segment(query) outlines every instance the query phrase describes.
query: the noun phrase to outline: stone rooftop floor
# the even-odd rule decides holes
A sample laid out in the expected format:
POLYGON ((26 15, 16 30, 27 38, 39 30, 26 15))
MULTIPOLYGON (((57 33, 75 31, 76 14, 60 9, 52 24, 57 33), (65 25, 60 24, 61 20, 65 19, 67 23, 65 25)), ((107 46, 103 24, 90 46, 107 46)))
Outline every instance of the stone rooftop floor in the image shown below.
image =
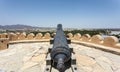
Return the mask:
MULTIPOLYGON (((47 49, 50 47, 50 44, 46 42, 42 43, 24 43, 14 44, 9 46, 9 49, 0 51, 0 72, 44 72, 46 62, 45 61, 47 49)), ((75 44, 71 44, 72 48, 73 47, 76 54, 77 64, 78 70, 81 72, 120 72, 120 56, 118 55, 117 55, 102 51, 92 48, 80 45, 75 44)))

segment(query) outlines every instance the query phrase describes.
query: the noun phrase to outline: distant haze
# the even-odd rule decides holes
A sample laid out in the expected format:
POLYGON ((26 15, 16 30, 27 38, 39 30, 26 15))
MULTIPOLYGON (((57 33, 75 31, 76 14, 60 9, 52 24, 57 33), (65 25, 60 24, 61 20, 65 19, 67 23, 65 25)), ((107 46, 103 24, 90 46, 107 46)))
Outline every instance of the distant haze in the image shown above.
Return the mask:
POLYGON ((38 27, 56 27, 59 23, 63 24, 63 27, 66 28, 120 28, 120 0, 0 0, 0 25, 12 25, 21 24, 38 27))

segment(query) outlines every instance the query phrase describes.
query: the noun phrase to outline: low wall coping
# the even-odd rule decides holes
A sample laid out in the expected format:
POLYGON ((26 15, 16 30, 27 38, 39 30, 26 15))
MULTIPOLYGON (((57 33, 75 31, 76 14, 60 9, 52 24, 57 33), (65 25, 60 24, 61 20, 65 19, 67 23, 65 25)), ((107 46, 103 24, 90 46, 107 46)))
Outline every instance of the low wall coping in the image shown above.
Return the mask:
POLYGON ((51 40, 49 39, 42 39, 38 40, 19 40, 13 41, 9 41, 9 44, 13 44, 22 43, 29 43, 42 42, 49 42, 51 40))
POLYGON ((76 40, 71 40, 72 43, 77 44, 78 44, 90 47, 101 50, 107 52, 114 53, 112 54, 120 55, 120 49, 115 48, 111 47, 109 47, 101 45, 91 43, 78 41, 76 40))

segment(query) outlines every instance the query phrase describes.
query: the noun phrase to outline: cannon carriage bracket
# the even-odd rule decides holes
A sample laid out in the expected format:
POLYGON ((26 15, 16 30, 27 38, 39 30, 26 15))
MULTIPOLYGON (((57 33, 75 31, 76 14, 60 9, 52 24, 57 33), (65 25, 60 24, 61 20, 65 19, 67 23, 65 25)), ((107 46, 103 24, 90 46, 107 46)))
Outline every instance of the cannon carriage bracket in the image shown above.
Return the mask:
MULTIPOLYGON (((72 47, 71 49, 70 47, 71 55, 72 53, 71 58, 68 62, 65 63, 66 67, 66 70, 68 69, 72 70, 70 72, 78 72, 76 64, 76 60, 75 53, 72 47)), ((48 50, 46 58, 46 65, 45 72, 57 72, 52 70, 55 69, 56 69, 56 63, 52 61, 52 60, 50 56, 50 55, 52 48, 48 48, 48 50)), ((50 44, 53 44, 54 40, 52 38, 50 41, 50 44)), ((68 39, 69 45, 71 43, 70 39, 68 39)), ((69 72, 69 71, 65 71, 65 72, 69 72)), ((59 71, 58 70, 58 72, 59 72, 59 71)))

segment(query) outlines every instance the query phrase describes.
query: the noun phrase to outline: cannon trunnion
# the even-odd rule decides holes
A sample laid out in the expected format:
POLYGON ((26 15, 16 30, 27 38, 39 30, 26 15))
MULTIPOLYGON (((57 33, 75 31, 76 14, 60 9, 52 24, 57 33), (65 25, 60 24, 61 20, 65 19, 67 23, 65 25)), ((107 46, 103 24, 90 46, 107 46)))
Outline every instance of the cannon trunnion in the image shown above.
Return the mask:
POLYGON ((69 45, 71 41, 67 39, 65 35, 64 34, 62 27, 62 25, 60 24, 58 24, 56 34, 54 37, 55 38, 50 40, 50 44, 53 44, 51 49, 50 47, 48 50, 48 52, 46 60, 46 68, 45 72, 57 72, 52 70, 56 70, 54 69, 58 70, 60 72, 66 72, 67 69, 71 69, 71 72, 77 72, 76 64, 76 60, 74 56, 74 53, 72 48, 69 48, 69 47, 68 43, 69 45))

